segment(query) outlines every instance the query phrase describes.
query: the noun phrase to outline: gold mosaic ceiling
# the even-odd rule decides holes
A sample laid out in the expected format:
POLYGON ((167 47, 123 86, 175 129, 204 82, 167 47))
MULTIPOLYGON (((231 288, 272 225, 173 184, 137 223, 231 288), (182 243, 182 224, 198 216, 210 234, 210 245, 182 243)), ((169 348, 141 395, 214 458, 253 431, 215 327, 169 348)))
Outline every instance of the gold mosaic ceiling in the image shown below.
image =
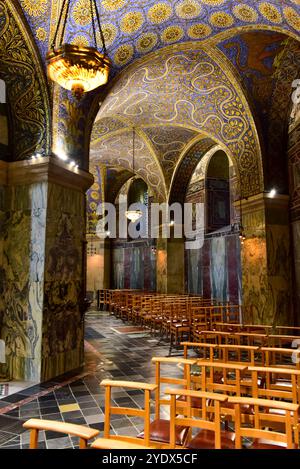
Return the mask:
MULTIPOLYGON (((246 31, 255 37, 257 31, 280 33, 294 38, 299 40, 300 22, 300 0, 245 0, 237 2, 230 0, 135 0, 98 0, 108 53, 113 63, 114 83, 107 90, 92 133, 91 156, 93 163, 98 161, 131 169, 131 129, 133 125, 138 128, 140 159, 138 156, 137 171, 156 191, 159 198, 167 196, 174 173, 185 151, 200 139, 211 138, 218 144, 229 150, 248 193, 258 191, 262 183, 259 136, 257 130, 257 118, 253 104, 253 90, 257 91, 256 82, 263 79, 258 68, 252 81, 253 62, 262 60, 271 71, 278 58, 274 53, 273 62, 269 63, 267 58, 273 43, 269 42, 261 51, 255 42, 247 48, 239 36, 246 31), (234 37, 238 46, 219 49, 218 44, 234 37), (249 173, 256 176, 249 180, 249 173), (236 49, 236 57, 231 57, 236 49)), ((43 58, 52 38, 62 0, 19 0, 22 6, 43 58)), ((67 42, 93 46, 91 22, 89 14, 89 0, 72 0, 66 35, 67 42)), ((265 98, 264 105, 268 110, 268 102, 265 98)))

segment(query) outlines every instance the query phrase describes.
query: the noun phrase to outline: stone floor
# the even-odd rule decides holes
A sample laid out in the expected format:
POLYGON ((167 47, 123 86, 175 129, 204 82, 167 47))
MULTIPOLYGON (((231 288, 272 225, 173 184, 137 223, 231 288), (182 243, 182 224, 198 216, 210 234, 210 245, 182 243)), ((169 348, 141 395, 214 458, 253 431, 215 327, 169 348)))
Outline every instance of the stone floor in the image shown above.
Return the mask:
MULTIPOLYGON (((151 361, 152 356, 168 356, 169 345, 139 328, 123 329, 128 325, 105 312, 91 312, 86 315, 86 340, 85 344, 86 362, 84 369, 80 370, 75 374, 71 373, 45 383, 35 385, 16 393, 0 399, 0 449, 29 448, 29 432, 23 430, 22 423, 32 417, 57 420, 87 425, 102 431, 104 426, 104 391, 99 385, 100 381, 105 378, 149 382, 155 382, 155 369, 151 361)), ((39 433, 39 448, 78 448, 78 439, 48 431, 39 433)), ((118 434, 136 435, 143 427, 142 421, 138 418, 130 418, 114 415, 111 422, 111 431, 118 434)), ((113 405, 131 407, 143 405, 143 396, 141 391, 119 389, 113 392, 113 405)), ((167 411, 162 409, 162 417, 167 417, 167 411)), ((152 415, 154 410, 152 403, 152 415)))

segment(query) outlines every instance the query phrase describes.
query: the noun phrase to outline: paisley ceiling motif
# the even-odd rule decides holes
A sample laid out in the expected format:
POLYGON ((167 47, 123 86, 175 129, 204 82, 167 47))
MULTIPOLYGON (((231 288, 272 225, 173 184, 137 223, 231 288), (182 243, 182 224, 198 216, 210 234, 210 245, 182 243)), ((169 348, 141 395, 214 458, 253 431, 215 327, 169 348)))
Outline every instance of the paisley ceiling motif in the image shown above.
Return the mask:
MULTIPOLYGON (((242 90, 229 71, 220 54, 210 49, 210 56, 203 48, 195 49, 188 45, 183 45, 180 50, 174 51, 168 48, 164 50, 158 55, 151 54, 142 62, 130 67, 116 82, 103 102, 95 122, 107 117, 122 116, 130 120, 133 125, 145 128, 154 126, 186 128, 194 132, 200 132, 227 148, 232 158, 236 161, 243 184, 245 195, 259 191, 261 186, 260 148, 253 119, 242 90), (211 57, 216 54, 216 59, 211 57)), ((177 140, 177 134, 173 134, 173 138, 177 140)))

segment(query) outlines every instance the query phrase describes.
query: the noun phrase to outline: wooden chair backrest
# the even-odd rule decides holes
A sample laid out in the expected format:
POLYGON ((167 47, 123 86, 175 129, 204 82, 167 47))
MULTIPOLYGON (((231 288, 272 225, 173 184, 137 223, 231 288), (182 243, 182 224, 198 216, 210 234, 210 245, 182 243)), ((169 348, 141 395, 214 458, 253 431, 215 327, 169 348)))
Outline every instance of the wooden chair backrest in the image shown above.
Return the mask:
POLYGON ((300 370, 275 367, 259 367, 248 367, 248 371, 252 374, 251 384, 252 382, 252 398, 279 399, 284 399, 290 402, 296 403, 300 402, 300 370), (264 383, 264 386, 258 386, 259 378, 263 379, 264 383))
POLYGON ((287 448, 291 449, 295 448, 294 428, 298 427, 298 415, 299 405, 284 402, 265 399, 234 397, 229 397, 227 402, 234 404, 235 410, 235 441, 236 449, 242 449, 242 437, 248 438, 269 440, 269 441, 285 443, 287 448), (242 410, 246 404, 254 407, 254 418, 247 420, 242 419, 242 410), (285 432, 271 430, 273 422, 279 422, 284 423, 285 428, 285 432), (275 414, 269 411, 273 409, 283 410, 283 414, 275 414))
MULTIPOLYGON (((156 386, 155 397, 155 418, 160 419, 160 407, 164 405, 170 405, 170 401, 166 400, 165 396, 162 398, 162 385, 174 385, 183 387, 185 389, 191 389, 191 366, 197 363, 195 359, 186 359, 179 357, 153 357, 151 362, 155 364, 155 382, 156 386), (170 377, 170 370, 172 375, 170 377), (182 368, 178 367, 182 365, 182 368)), ((182 407, 186 407, 186 402, 181 402, 182 407)))
POLYGON ((225 393, 233 393, 239 397, 241 394, 241 382, 243 375, 247 370, 247 366, 235 364, 216 362, 211 362, 200 360, 196 363, 201 369, 201 373, 199 383, 201 391, 206 392, 217 392, 221 391, 225 393))
POLYGON ((150 384, 137 382, 123 381, 116 381, 105 379, 99 384, 105 388, 105 413, 104 434, 104 438, 111 438, 123 441, 127 441, 133 443, 138 443, 142 441, 145 446, 150 446, 150 402, 151 392, 156 391, 157 387, 155 384, 150 384), (117 435, 119 436, 111 435, 110 430, 110 419, 111 415, 125 415, 139 417, 143 419, 144 423, 144 439, 142 440, 134 437, 117 435), (111 405, 111 392, 112 388, 122 388, 140 390, 144 392, 144 407, 142 408, 115 407, 111 405))
POLYGON ((170 395, 171 399, 170 414, 170 448, 175 448, 176 439, 175 432, 175 428, 177 425, 187 426, 191 428, 197 428, 214 431, 215 435, 215 449, 221 449, 221 418, 220 414, 221 410, 221 403, 227 402, 227 396, 214 393, 210 393, 198 391, 194 391, 183 389, 178 390, 170 388, 165 389, 166 394, 170 395), (179 416, 180 411, 178 407, 179 401, 177 399, 178 396, 185 396, 188 404, 188 408, 187 417, 179 416), (192 400, 193 397, 202 399, 202 403, 201 410, 197 414, 200 418, 193 417, 192 400), (207 401, 210 401, 210 409, 213 409, 213 412, 208 411, 207 404, 206 406, 207 401))

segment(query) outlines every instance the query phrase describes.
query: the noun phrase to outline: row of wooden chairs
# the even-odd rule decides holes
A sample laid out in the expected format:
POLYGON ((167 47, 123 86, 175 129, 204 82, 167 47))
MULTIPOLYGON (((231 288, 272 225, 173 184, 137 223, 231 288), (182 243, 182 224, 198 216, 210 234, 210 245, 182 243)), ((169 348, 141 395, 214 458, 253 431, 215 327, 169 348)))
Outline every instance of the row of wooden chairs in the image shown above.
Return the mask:
POLYGON ((268 347, 264 347, 248 345, 224 344, 220 344, 189 342, 182 342, 181 345, 184 350, 183 354, 184 358, 188 358, 193 350, 193 356, 196 354, 203 359, 207 359, 211 361, 219 361, 227 363, 233 363, 251 366, 275 366, 300 369, 300 348, 295 349, 291 348, 268 347))
POLYGON ((281 348, 297 348, 300 344, 300 336, 296 335, 266 334, 259 332, 249 332, 245 331, 241 332, 231 331, 222 331, 214 329, 210 329, 206 330, 202 329, 193 336, 193 340, 198 342, 220 344, 229 344, 253 346, 281 348))
MULTIPOLYGON (((283 447, 289 449, 298 448, 298 419, 299 405, 266 399, 258 399, 229 396, 217 393, 169 388, 165 389, 165 395, 170 397, 170 419, 166 421, 167 425, 159 420, 150 421, 150 398, 151 392, 156 390, 156 385, 123 381, 103 380, 101 385, 105 387, 105 415, 104 438, 98 438, 91 444, 92 448, 105 449, 143 449, 148 448, 171 449, 177 448, 198 449, 242 448, 245 443, 245 438, 251 439, 251 447, 257 449, 271 449, 283 447), (123 415, 139 417, 144 421, 144 430, 136 436, 118 435, 112 435, 110 428, 111 415, 123 415), (144 393, 145 403, 142 409, 111 406, 111 390, 116 387, 124 389, 138 389, 144 393), (226 404, 233 409, 234 431, 227 431, 222 429, 222 413, 226 404), (247 404, 254 408, 254 414, 253 419, 245 419, 244 409, 247 404), (182 415, 182 410, 178 405, 182 397, 189 403, 186 414, 182 415), (202 404, 197 415, 193 414, 193 400, 200 400, 202 404), (191 430, 196 428, 201 430, 194 436, 191 430), (271 409, 276 410, 278 414, 270 413, 271 409), (160 431, 163 426, 165 431, 160 431), (154 426, 158 431, 153 431, 154 426), (275 425, 279 424, 280 429, 275 425)), ((98 436, 98 431, 86 427, 59 422, 31 419, 24 424, 24 428, 29 429, 31 433, 30 440, 30 449, 38 448, 38 431, 43 430, 50 430, 78 436, 81 442, 80 448, 87 448, 89 440, 98 436)))
MULTIPOLYGON (((237 364, 203 361, 173 357, 155 357, 151 360, 156 366, 155 384, 139 383, 105 380, 101 383, 105 388, 105 415, 104 440, 98 442, 99 447, 104 447, 109 439, 117 440, 130 445, 141 444, 145 447, 186 447, 190 448, 215 447, 241 447, 241 438, 247 436, 243 429, 246 423, 253 438, 263 438, 262 420, 275 433, 278 440, 289 448, 298 446, 299 442, 298 420, 299 384, 300 371, 266 367, 249 367, 237 364), (110 417, 117 414, 144 418, 144 431, 135 437, 110 435, 110 417), (144 392, 144 409, 111 406, 111 391, 113 387, 136 389, 144 392), (206 431, 215 430, 214 434, 201 434, 194 440, 189 428, 199 426, 206 431), (221 422, 234 422, 235 428, 233 433, 228 431, 221 433, 221 422), (161 406, 171 405, 170 420, 161 419, 161 406), (155 392, 155 419, 150 421, 151 392, 155 392), (202 369, 198 376, 193 375, 191 368, 196 365, 202 369), (285 382, 281 382, 282 376, 286 377, 285 382), (167 385, 173 388, 162 389, 167 385), (179 390, 173 386, 181 386, 179 390), (173 396, 177 396, 176 403, 173 396)), ((37 433, 40 429, 53 429, 54 422, 46 422, 46 428, 40 420, 36 421, 31 419, 24 427, 32 430, 30 443, 30 447, 37 447, 37 433)), ((96 436, 96 433, 87 433, 86 427, 83 436, 75 429, 60 422, 56 431, 65 431, 72 434, 76 431, 81 440, 80 448, 86 447, 87 440, 96 436)))

